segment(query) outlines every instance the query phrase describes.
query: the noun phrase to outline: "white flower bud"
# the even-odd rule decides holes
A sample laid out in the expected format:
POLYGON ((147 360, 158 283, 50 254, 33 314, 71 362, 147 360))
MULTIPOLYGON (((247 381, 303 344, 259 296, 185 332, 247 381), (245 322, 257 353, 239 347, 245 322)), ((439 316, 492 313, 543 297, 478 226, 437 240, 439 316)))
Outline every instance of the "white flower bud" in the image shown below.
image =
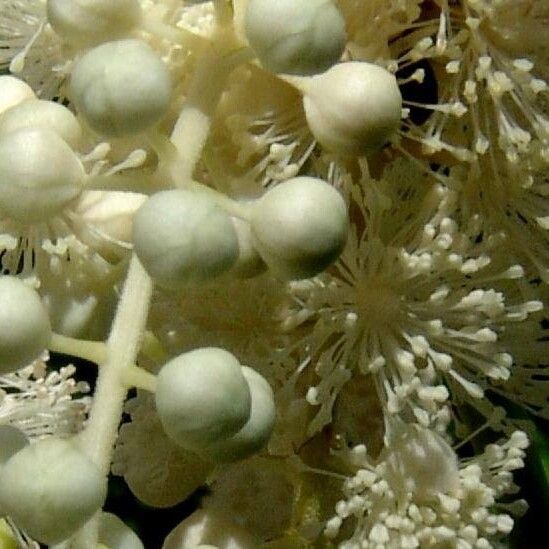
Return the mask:
POLYGON ((225 439, 237 433, 249 419, 251 410, 251 397, 249 388, 238 361, 233 355, 222 349, 216 348, 202 348, 178 356, 163 366, 158 375, 157 389, 155 395, 157 409, 165 431, 178 445, 190 450, 203 448, 221 438, 225 439))
POLYGON ((70 536, 88 520, 102 505, 106 496, 106 480, 94 464, 72 441, 53 438, 48 438, 25 447, 13 456, 0 471, 0 505, 15 522, 17 526, 25 530, 29 535, 42 543, 51 544, 59 542, 70 536))
POLYGON ((339 256, 346 242, 348 227, 348 217, 345 202, 337 191, 324 181, 311 177, 296 177, 280 184, 266 192, 253 206, 251 218, 251 228, 255 246, 264 260, 275 275, 285 279, 298 279, 312 277, 326 268, 339 256))
POLYGON ((146 195, 138 193, 113 191, 84 191, 74 206, 75 219, 74 228, 79 239, 90 246, 104 257, 115 260, 123 254, 131 246, 133 218, 137 211, 147 199, 146 195))
POLYGON ((239 252, 237 260, 233 266, 231 271, 237 278, 250 278, 258 275, 265 271, 267 267, 259 254, 253 244, 253 240, 249 223, 237 218, 232 218, 233 225, 237 236, 239 252))
POLYGON ((144 549, 144 545, 134 531, 129 527, 119 518, 114 514, 103 512, 100 517, 98 541, 109 549, 144 549))
POLYGON ((434 431, 415 425, 400 424, 393 429, 390 439, 388 454, 386 460, 388 477, 392 478, 392 485, 401 486, 403 490, 411 491, 419 501, 428 499, 439 494, 447 494, 452 495, 459 487, 460 480, 457 456, 454 451, 446 441, 434 431))
POLYGON ((276 417, 276 411, 273 391, 265 378, 251 368, 242 365, 242 372, 248 384, 251 396, 251 409, 250 416, 244 427, 234 435, 224 440, 218 440, 204 448, 203 455, 219 462, 229 462, 243 459, 260 450, 268 441, 273 430, 276 417))
POLYGON ((19 279, 9 276, 1 276, 0 281, 0 373, 4 374, 20 369, 39 357, 49 343, 51 336, 51 328, 47 312, 38 294, 19 279))
POLYGON ((203 281, 216 277, 229 269, 238 258, 238 240, 230 217, 208 195, 181 190, 171 190, 157 193, 147 200, 135 215, 133 226, 133 239, 135 251, 146 270, 160 286, 171 289, 181 288, 190 283, 203 281))
POLYGON ((345 24, 342 15, 331 0, 249 0, 245 21, 245 32, 249 43, 264 67, 274 72, 301 75, 317 74, 326 70, 340 59, 346 43, 345 24))
POLYGON ((193 549, 204 546, 219 549, 256 549, 260 544, 243 528, 227 520, 224 515, 207 510, 198 510, 193 513, 172 530, 165 540, 162 549, 193 549))
POLYGON ((307 85, 303 100, 307 122, 315 138, 328 150, 344 155, 362 155, 367 152, 382 147, 398 129, 401 117, 402 99, 396 78, 384 68, 365 62, 348 62, 337 64, 323 74, 311 78, 307 85))
POLYGON ((79 123, 71 111, 61 104, 52 101, 38 100, 27 100, 11 108, 0 116, 0 136, 21 128, 38 127, 49 129, 55 131, 72 148, 77 148, 80 142, 82 135, 82 131, 79 123))
POLYGON ((24 432, 11 425, 0 425, 0 466, 4 464, 16 453, 30 443, 24 432))
POLYGON ((10 75, 0 75, 0 114, 4 113, 5 111, 18 104, 29 99, 35 99, 36 95, 30 86, 20 79, 10 75))
POLYGON ((138 0, 47 0, 47 13, 48 21, 56 33, 72 44, 81 45, 98 43, 125 35, 138 24, 141 17, 141 8, 138 0))
POLYGON ((25 223, 32 223, 46 220, 59 212, 80 193, 85 175, 82 163, 63 139, 54 131, 44 128, 18 129, 0 137, 0 209, 2 213, 12 218, 25 223))
POLYGON ((165 114, 169 104, 171 92, 171 83, 167 67, 157 54, 143 41, 132 39, 104 43, 85 53, 77 62, 73 70, 70 82, 70 96, 78 111, 94 131, 109 136, 122 136, 141 132, 159 121, 165 114))

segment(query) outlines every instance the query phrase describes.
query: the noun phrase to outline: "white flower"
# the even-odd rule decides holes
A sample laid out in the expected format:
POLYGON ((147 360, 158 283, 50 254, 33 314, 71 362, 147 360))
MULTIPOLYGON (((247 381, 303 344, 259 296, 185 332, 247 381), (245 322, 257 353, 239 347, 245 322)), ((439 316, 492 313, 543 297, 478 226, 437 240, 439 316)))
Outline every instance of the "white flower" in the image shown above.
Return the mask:
POLYGON ((20 429, 31 439, 38 439, 49 436, 67 437, 81 431, 91 403, 91 398, 85 395, 90 391, 86 382, 78 382, 72 377, 77 370, 72 364, 49 372, 45 366, 49 356, 46 352, 42 359, 12 374, 0 376, 0 423, 12 425, 20 429))
POLYGON ((230 194, 246 197, 260 194, 262 187, 266 187, 297 175, 311 154, 315 144, 307 127, 300 96, 294 88, 268 73, 254 67, 242 67, 235 72, 220 103, 212 129, 209 145, 210 150, 205 159, 214 181, 230 194))
MULTIPOLYGON (((343 484, 344 497, 336 504, 336 514, 326 523, 325 536, 340 540, 338 547, 347 549, 379 547, 395 548, 438 547, 443 542, 459 548, 490 547, 511 532, 514 521, 505 511, 520 511, 523 503, 505 504, 498 501, 501 497, 514 491, 511 471, 523 467, 524 451, 528 444, 527 435, 517 430, 508 440, 487 446, 479 456, 458 461, 454 456, 452 482, 449 486, 436 485, 436 490, 429 495, 411 488, 423 475, 415 479, 416 465, 410 462, 421 458, 420 454, 413 456, 410 452, 411 448, 400 444, 393 448, 389 444, 385 458, 374 464, 368 457, 364 447, 356 447, 349 453, 355 464, 355 474, 343 484), (341 526, 351 520, 355 520, 351 536, 343 541, 339 538, 341 526), (407 476, 408 484, 394 477, 394 460, 401 460, 402 473, 407 476)), ((433 444, 436 434, 420 430, 412 434, 416 428, 411 425, 409 434, 413 440, 414 452, 420 452, 427 462, 425 468, 432 460, 434 470, 441 470, 438 461, 451 460, 451 448, 440 455, 440 442, 433 444)), ((433 476, 433 482, 438 483, 440 479, 433 476)), ((347 530, 341 530, 341 535, 346 536, 347 530)))
POLYGON ((449 398, 466 400, 476 408, 484 408, 483 393, 493 384, 499 385, 511 376, 513 361, 504 344, 498 342, 500 334, 542 307, 541 301, 523 299, 518 282, 525 276, 521 266, 510 264, 496 253, 500 235, 483 234, 481 219, 474 216, 460 229, 451 217, 455 208, 456 194, 438 183, 433 184, 409 162, 399 160, 386 168, 382 182, 363 178, 362 189, 351 185, 351 217, 354 223, 347 247, 333 271, 308 281, 289 284, 294 305, 288 312, 282 326, 289 330, 308 322, 312 330, 300 336, 302 353, 310 357, 311 365, 301 375, 310 386, 306 396, 309 404, 320 407, 309 427, 310 436, 331 421, 332 407, 343 387, 364 375, 373 375, 372 383, 386 415, 398 414, 444 430, 449 418, 447 406, 449 398))

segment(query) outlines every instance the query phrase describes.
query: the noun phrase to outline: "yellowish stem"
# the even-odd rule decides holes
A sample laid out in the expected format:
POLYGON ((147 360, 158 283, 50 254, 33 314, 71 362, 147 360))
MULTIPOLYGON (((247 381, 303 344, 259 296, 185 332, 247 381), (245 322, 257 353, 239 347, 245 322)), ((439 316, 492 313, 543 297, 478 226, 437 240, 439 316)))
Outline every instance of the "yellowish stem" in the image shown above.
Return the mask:
MULTIPOLYGON (((125 371, 135 363, 145 329, 152 289, 152 281, 134 254, 131 259, 127 277, 108 341, 106 359, 99 371, 89 421, 80 438, 82 448, 106 477, 109 472, 112 452, 116 439, 127 391, 127 387, 123 379, 125 371)), ((85 525, 72 542, 72 549, 88 549, 97 545, 98 521, 96 517, 85 525)))
POLYGON ((140 367, 135 365, 126 366, 126 367, 122 373, 122 378, 123 382, 128 389, 133 387, 155 393, 157 383, 156 376, 140 367))
POLYGON ((192 179, 193 172, 201 153, 209 133, 211 121, 229 73, 220 56, 212 48, 208 48, 201 58, 192 80, 186 102, 182 109, 171 135, 171 140, 178 152, 178 159, 173 163, 171 173, 176 186, 184 186, 185 182, 192 179))
POLYGON ((106 358, 107 345, 103 342, 82 340, 54 333, 50 341, 49 350, 55 352, 77 357, 99 364, 103 362, 106 358))

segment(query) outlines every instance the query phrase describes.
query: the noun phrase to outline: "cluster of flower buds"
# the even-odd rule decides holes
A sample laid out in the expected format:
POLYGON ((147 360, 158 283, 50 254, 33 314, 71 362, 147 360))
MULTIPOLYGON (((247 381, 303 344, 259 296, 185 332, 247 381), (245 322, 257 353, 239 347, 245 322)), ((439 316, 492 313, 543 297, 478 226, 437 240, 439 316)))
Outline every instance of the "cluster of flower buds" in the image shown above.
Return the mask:
POLYGON ((206 281, 234 268, 236 273, 257 274, 262 270, 255 267, 263 261, 274 274, 284 279, 308 278, 321 272, 337 258, 345 245, 348 225, 346 205, 337 191, 323 180, 309 177, 298 177, 286 181, 265 193, 260 199, 246 204, 249 220, 232 219, 209 195, 183 190, 163 191, 152 196, 137 212, 133 226, 133 240, 136 253, 151 276, 160 286, 171 289, 182 289, 191 282, 206 281))
POLYGON ((303 77, 294 82, 302 94, 307 121, 314 137, 328 150, 343 156, 360 156, 379 148, 395 136, 400 124, 402 109, 402 98, 395 76, 380 66, 365 62, 338 62, 342 56, 346 40, 344 20, 333 2, 324 0, 287 0, 275 2, 268 0, 250 0, 247 6, 245 24, 246 37, 263 67, 273 72, 303 77))
MULTIPOLYGON (((24 226, 47 223, 64 213, 69 204, 77 207, 91 179, 82 149, 100 139, 143 139, 148 130, 158 131, 160 123, 170 126, 176 86, 166 60, 143 36, 149 29, 144 3, 137 0, 47 0, 47 23, 72 54, 66 88, 70 109, 58 102, 40 99, 25 82, 10 76, 0 76, 0 215, 24 226)), ((135 213, 122 230, 132 240, 130 246, 151 280, 162 289, 177 291, 223 276, 252 277, 267 271, 285 281, 314 277, 331 266, 346 245, 349 222, 347 206, 341 194, 330 184, 316 177, 300 176, 283 181, 252 200, 236 201, 196 181, 177 181, 177 170, 186 152, 180 143, 170 143, 170 155, 157 150, 158 177, 166 177, 163 187, 151 183, 148 198, 140 195, 135 213)), ((243 38, 263 69, 279 74, 302 93, 305 116, 313 137, 327 150, 341 156, 359 156, 385 145, 398 130, 403 102, 394 76, 382 67, 363 62, 340 62, 346 45, 345 19, 331 0, 249 0, 246 5, 243 38)), ((165 432, 176 444, 210 462, 226 463, 246 458, 266 447, 277 417, 274 393, 266 379, 224 349, 208 347, 184 353, 166 362, 152 383, 157 410, 165 432)), ((106 497, 105 472, 88 456, 80 440, 52 437, 29 441, 17 428, 0 428, 0 512, 41 543, 57 544, 71 537, 101 509, 106 497)), ((16 276, 0 277, 0 372, 7 375, 31 363, 50 347, 53 336, 50 318, 39 294, 16 276)), ((103 513, 100 518, 99 541, 111 547, 141 548, 141 544, 116 517, 103 513)))
POLYGON ((249 456, 262 448, 268 441, 275 423, 276 413, 273 392, 268 382, 252 368, 241 365, 233 355, 220 348, 203 348, 177 356, 162 367, 158 375, 158 382, 155 395, 157 409, 166 433, 181 447, 194 451, 203 457, 218 462, 234 461, 249 456))

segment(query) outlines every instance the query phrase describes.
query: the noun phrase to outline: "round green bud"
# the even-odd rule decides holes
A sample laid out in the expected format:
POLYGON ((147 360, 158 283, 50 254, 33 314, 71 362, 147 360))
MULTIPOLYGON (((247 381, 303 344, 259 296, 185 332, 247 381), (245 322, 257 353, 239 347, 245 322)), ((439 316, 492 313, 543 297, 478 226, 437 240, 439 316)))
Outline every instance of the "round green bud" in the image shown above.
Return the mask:
POLYGON ((0 472, 0 506, 14 521, 18 527, 24 530, 33 538, 42 543, 51 544, 57 543, 69 537, 100 509, 106 497, 106 480, 92 461, 70 440, 47 438, 25 447, 9 459, 0 472))
POLYGON ((325 71, 340 59, 346 43, 345 22, 340 12, 331 0, 249 0, 245 17, 245 33, 250 45, 265 68, 273 72, 300 75, 310 75, 325 71))
POLYGON ((242 373, 240 364, 234 356, 225 350, 217 348, 202 348, 178 356, 163 366, 158 375, 155 397, 157 408, 165 433, 181 447, 191 450, 199 450, 221 438, 227 438, 238 432, 249 420, 251 409, 251 397, 248 384, 242 373))
POLYGON ((319 179, 311 177, 298 177, 288 180, 267 191, 253 206, 251 218, 251 228, 256 248, 273 273, 283 279, 300 279, 312 277, 325 269, 339 256, 345 244, 348 230, 348 218, 346 205, 340 194, 329 184, 319 179))
POLYGON ((10 75, 0 75, 0 114, 1 114, 16 105, 29 99, 35 99, 36 95, 30 86, 20 79, 10 75))
POLYGON ((141 8, 138 0, 47 0, 47 15, 48 21, 56 33, 69 42, 76 45, 87 45, 102 42, 125 35, 139 23, 141 16, 141 8))
POLYGON ((11 425, 0 425, 0 466, 4 464, 16 453, 30 443, 29 440, 23 431, 11 425))
POLYGON ((129 527, 119 518, 114 514, 103 512, 101 515, 99 525, 99 534, 98 541, 109 549, 144 549, 144 545, 134 531, 129 527))
POLYGON ((316 139, 327 149, 342 155, 361 155, 381 147, 397 132, 401 121, 402 99, 395 76, 380 66, 364 62, 347 62, 336 65, 323 74, 311 78, 303 99, 306 117, 310 129, 316 139))
POLYGON ((0 116, 0 135, 4 135, 18 129, 33 127, 49 128, 57 133, 72 148, 77 148, 81 140, 82 132, 80 125, 71 111, 61 104, 52 101, 38 100, 27 100, 11 108, 0 116))
POLYGON ((43 128, 23 128, 0 136, 0 211, 5 215, 23 223, 33 223, 47 220, 59 212, 71 201, 78 196, 82 188, 85 174, 82 164, 74 152, 54 130, 43 128))
POLYGON ((161 286, 168 289, 180 289, 191 283, 201 282, 216 277, 229 269, 235 262, 239 253, 237 237, 230 217, 208 195, 181 190, 171 190, 157 193, 148 199, 136 213, 133 223, 133 239, 135 251, 144 267, 153 279, 161 286))
POLYGON ((265 446, 269 439, 274 427, 276 416, 276 410, 273 392, 267 380, 254 370, 242 365, 242 372, 248 384, 251 396, 251 410, 249 419, 243 427, 234 435, 226 439, 221 439, 207 446, 203 452, 204 456, 218 462, 230 462, 243 459, 255 453, 265 446))
POLYGON ((51 337, 51 330, 50 323, 46 309, 37 293, 20 280, 10 276, 0 276, 0 374, 13 372, 27 365, 39 357, 42 352, 47 348, 51 337))
POLYGON ((142 41, 132 39, 104 43, 85 53, 75 64, 70 81, 70 96, 76 108, 92 129, 106 136, 123 136, 141 132, 160 121, 167 111, 171 94, 171 84, 169 72, 165 64, 149 45, 142 41))

